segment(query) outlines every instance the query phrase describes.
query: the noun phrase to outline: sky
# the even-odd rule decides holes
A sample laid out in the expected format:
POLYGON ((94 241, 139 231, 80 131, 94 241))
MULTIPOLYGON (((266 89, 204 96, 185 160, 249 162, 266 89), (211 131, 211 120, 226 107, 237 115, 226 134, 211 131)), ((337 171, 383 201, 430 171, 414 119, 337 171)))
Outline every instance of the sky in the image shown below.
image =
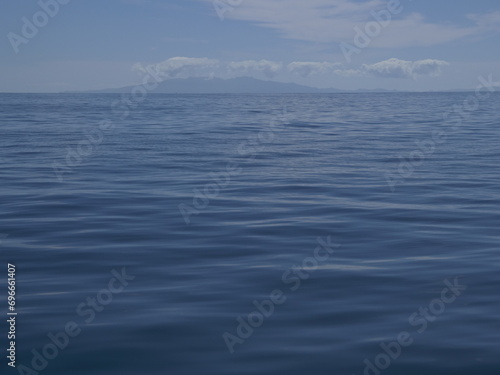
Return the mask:
POLYGON ((378 88, 417 91, 472 89, 478 85, 478 77, 492 74, 495 82, 500 81, 500 2, 495 0, 181 0, 6 0, 0 4, 0 92, 57 92, 114 88, 139 84, 147 67, 159 68, 167 79, 194 77, 213 78, 229 78, 245 76, 282 82, 292 82, 317 87, 350 90, 378 88))

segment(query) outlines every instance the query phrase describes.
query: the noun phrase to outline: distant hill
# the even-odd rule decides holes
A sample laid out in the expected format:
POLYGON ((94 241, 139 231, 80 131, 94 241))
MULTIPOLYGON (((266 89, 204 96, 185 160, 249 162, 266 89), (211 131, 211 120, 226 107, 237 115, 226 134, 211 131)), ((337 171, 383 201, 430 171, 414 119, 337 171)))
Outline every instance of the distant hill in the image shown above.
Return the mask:
MULTIPOLYGON (((247 77, 228 79, 212 78, 213 79, 200 78, 174 79, 161 82, 156 89, 151 91, 152 93, 185 94, 191 93, 196 94, 202 94, 213 93, 218 94, 227 93, 231 94, 246 93, 278 94, 285 93, 327 93, 346 92, 345 90, 331 89, 320 89, 293 83, 285 83, 270 81, 265 81, 247 77)), ((89 91, 85 91, 85 93, 130 93, 134 86, 130 86, 121 88, 89 91)))
MULTIPOLYGON (((371 89, 345 90, 333 88, 322 89, 293 83, 287 83, 272 81, 267 81, 256 79, 249 77, 240 77, 231 79, 211 78, 198 78, 172 79, 161 82, 156 89, 150 91, 151 93, 178 94, 279 94, 322 93, 409 93, 413 92, 420 93, 431 93, 470 92, 474 89, 463 89, 436 91, 405 91, 382 89, 383 88, 371 89)), ((110 93, 129 94, 137 86, 127 86, 119 88, 81 91, 67 91, 62 93, 110 93)))

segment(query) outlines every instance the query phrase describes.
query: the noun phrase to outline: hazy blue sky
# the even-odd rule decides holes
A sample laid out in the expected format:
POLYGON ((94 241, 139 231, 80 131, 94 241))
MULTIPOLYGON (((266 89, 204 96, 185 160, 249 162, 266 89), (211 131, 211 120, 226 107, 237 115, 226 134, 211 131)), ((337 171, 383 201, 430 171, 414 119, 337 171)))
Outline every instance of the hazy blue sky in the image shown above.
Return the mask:
POLYGON ((342 89, 377 88, 420 90, 471 88, 477 86, 477 76, 493 74, 496 81, 500 81, 500 2, 496 0, 401 0, 400 4, 379 0, 218 0, 135 0, 59 0, 55 8, 53 0, 4 0, 0 6, 1 49, 0 56, 0 91, 19 92, 50 92, 117 87, 140 83, 142 66, 153 64, 173 77, 227 77, 244 76, 342 89), (363 40, 355 40, 356 29, 371 33, 363 40), (374 21, 374 14, 380 14, 382 21, 374 21))

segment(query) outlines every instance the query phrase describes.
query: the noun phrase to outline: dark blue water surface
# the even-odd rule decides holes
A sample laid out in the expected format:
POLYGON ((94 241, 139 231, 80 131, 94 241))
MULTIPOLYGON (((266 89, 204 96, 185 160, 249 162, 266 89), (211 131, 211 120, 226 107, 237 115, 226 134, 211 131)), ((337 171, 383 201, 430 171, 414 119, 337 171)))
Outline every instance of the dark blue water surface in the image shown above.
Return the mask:
MULTIPOLYGON (((39 374, 154 375, 312 374, 500 375, 500 123, 500 95, 484 91, 479 99, 472 93, 289 95, 150 95, 133 109, 122 106, 120 95, 0 95, 1 194, 0 233, 2 311, 6 313, 7 263, 16 263, 17 293, 17 364, 32 369, 34 352, 53 354, 49 335, 63 331, 68 322, 75 322, 79 330, 39 374), (115 273, 124 270, 133 279, 109 288, 115 273), (267 308, 266 317, 259 313, 253 301, 267 308), (274 290, 277 303, 266 302, 274 290), (318 247, 318 240, 337 245, 318 247), (447 284, 459 284, 454 293, 447 284), (406 346, 392 343, 399 337, 406 346)), ((1 334, 2 374, 17 374, 6 362, 6 315, 2 313, 1 334)))

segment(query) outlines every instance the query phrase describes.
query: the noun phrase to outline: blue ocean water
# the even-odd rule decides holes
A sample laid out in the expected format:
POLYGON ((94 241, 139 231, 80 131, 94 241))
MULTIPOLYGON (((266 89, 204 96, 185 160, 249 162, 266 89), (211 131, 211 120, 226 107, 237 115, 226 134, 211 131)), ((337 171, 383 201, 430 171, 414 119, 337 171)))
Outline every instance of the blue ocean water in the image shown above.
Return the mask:
MULTIPOLYGON (((132 108, 122 107, 120 94, 0 94, 1 256, 0 291, 6 312, 7 263, 15 263, 17 284, 17 369, 9 368, 4 357, 1 374, 19 373, 21 365, 42 374, 150 375, 311 374, 500 375, 498 344, 500 340, 500 245, 500 94, 478 96, 472 93, 404 93, 297 95, 150 95, 132 108), (71 321, 74 338, 62 333, 71 321), (56 354, 50 337, 60 337, 56 354)), ((5 354, 7 325, 2 318, 0 347, 5 354)))

